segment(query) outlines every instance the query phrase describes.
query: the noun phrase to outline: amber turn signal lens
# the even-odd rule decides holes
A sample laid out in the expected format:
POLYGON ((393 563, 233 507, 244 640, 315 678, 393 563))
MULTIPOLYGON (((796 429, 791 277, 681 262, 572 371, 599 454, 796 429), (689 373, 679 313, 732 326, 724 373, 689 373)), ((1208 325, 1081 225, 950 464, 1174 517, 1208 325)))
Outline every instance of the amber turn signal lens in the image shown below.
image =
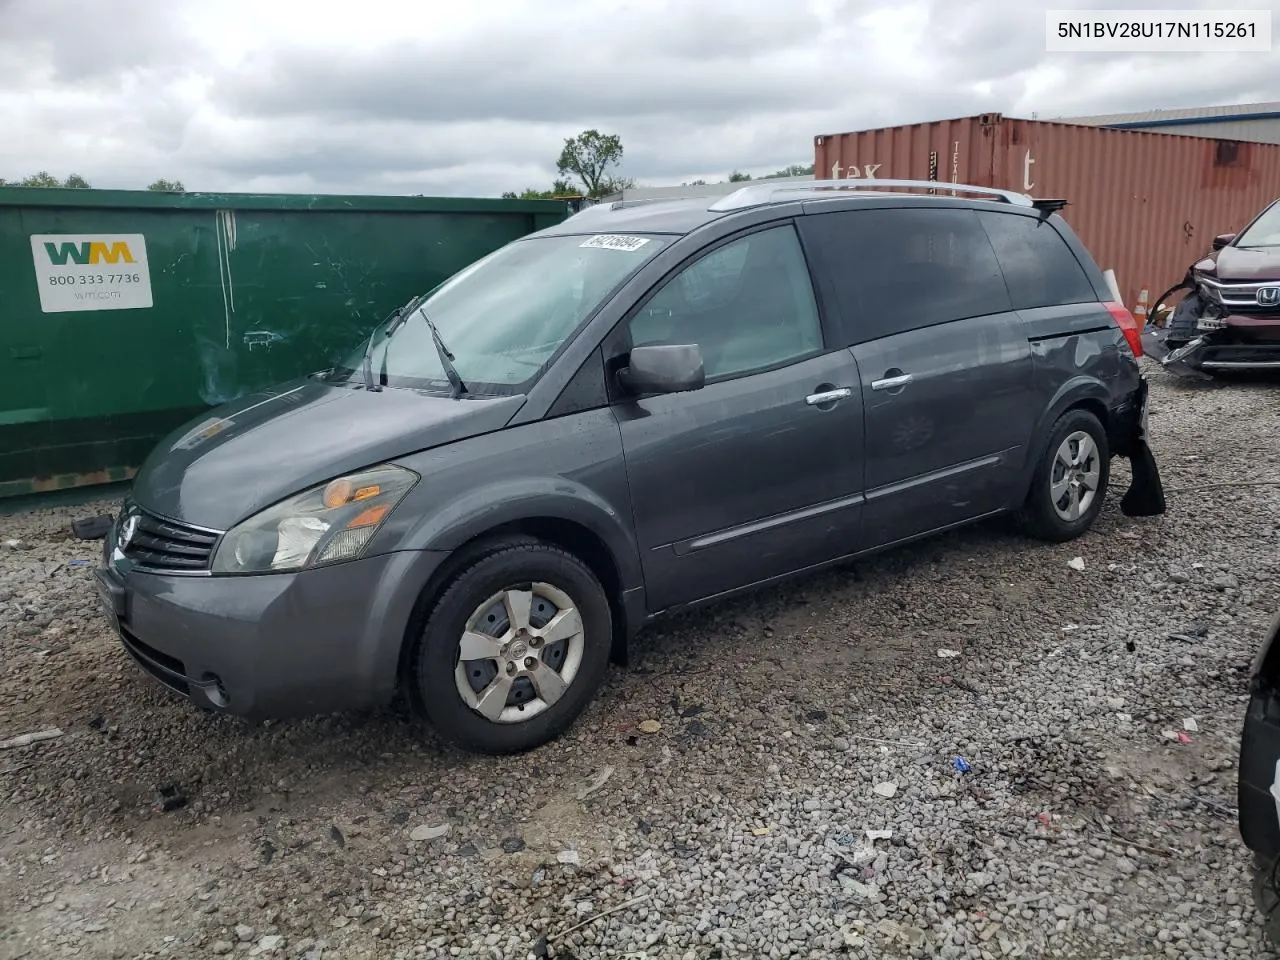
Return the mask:
POLYGON ((377 525, 390 509, 389 505, 384 504, 371 507, 363 511, 346 524, 347 529, 358 528, 377 525))

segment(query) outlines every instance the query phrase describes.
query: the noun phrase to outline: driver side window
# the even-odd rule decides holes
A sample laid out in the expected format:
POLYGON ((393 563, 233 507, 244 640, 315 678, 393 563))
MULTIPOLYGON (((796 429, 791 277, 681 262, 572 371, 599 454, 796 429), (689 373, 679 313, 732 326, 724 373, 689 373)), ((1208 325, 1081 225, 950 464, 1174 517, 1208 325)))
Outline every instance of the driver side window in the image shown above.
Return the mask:
POLYGON ((706 254, 666 282, 630 322, 630 346, 697 343, 702 352, 707 380, 735 376, 776 366, 821 352, 823 343, 819 314, 806 263, 794 226, 787 224, 741 237, 706 254))

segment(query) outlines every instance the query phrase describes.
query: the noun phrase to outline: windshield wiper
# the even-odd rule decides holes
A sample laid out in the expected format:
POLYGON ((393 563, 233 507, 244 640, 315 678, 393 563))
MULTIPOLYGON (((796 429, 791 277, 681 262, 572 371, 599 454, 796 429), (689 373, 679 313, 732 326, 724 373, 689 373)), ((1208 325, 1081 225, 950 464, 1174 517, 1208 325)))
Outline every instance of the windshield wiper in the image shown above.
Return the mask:
POLYGON ((422 316, 432 335, 432 340, 436 350, 442 367, 448 379, 452 389, 452 396, 455 400, 468 391, 453 363, 454 357, 447 347, 435 324, 421 305, 414 311, 422 316))

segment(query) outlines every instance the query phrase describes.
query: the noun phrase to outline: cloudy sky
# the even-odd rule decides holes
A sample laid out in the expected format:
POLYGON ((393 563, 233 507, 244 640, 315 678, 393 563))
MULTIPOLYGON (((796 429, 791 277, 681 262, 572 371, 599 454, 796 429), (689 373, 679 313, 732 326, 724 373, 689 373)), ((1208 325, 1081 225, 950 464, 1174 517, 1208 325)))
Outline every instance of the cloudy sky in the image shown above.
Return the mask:
MULTIPOLYGON (((813 135, 996 111, 1015 116, 1054 116, 1280 99, 1280 52, 1243 55, 1045 54, 1045 7, 1161 7, 1162 3, 1005 0, 486 0, 466 4, 401 0, 0 0, 0 177, 15 179, 41 169, 83 175, 98 187, 139 188, 158 177, 181 178, 189 189, 498 196, 503 190, 549 186, 562 141, 589 126, 621 135, 625 150, 622 173, 646 185, 722 179, 734 168, 759 173, 813 160, 813 135)), ((1276 8, 1274 0, 1232 0, 1232 8, 1276 8)), ((1179 7, 1221 8, 1226 3, 1180 1, 1179 7)))

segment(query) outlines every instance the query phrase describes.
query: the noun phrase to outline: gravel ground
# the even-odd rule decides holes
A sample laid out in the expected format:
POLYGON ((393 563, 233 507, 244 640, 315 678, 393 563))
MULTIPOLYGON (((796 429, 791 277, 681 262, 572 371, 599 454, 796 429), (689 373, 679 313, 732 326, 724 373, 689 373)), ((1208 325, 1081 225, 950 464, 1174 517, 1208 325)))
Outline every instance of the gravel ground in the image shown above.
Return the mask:
POLYGON ((457 755, 394 711, 255 727, 202 714, 171 698, 127 660, 100 617, 88 577, 98 546, 69 538, 69 522, 100 505, 0 517, 0 739, 57 726, 64 736, 0 754, 0 957, 578 958, 887 957, 1255 958, 1269 954, 1251 905, 1246 857, 1235 823, 1235 762, 1249 662, 1279 601, 1280 487, 1226 484, 1280 478, 1280 414, 1275 381, 1181 384, 1153 372, 1151 424, 1171 503, 1165 518, 1124 519, 1113 499, 1091 535, 1057 547, 1023 540, 1002 523, 987 524, 664 624, 643 634, 634 666, 614 671, 595 706, 564 740, 523 757, 503 760, 457 755))

